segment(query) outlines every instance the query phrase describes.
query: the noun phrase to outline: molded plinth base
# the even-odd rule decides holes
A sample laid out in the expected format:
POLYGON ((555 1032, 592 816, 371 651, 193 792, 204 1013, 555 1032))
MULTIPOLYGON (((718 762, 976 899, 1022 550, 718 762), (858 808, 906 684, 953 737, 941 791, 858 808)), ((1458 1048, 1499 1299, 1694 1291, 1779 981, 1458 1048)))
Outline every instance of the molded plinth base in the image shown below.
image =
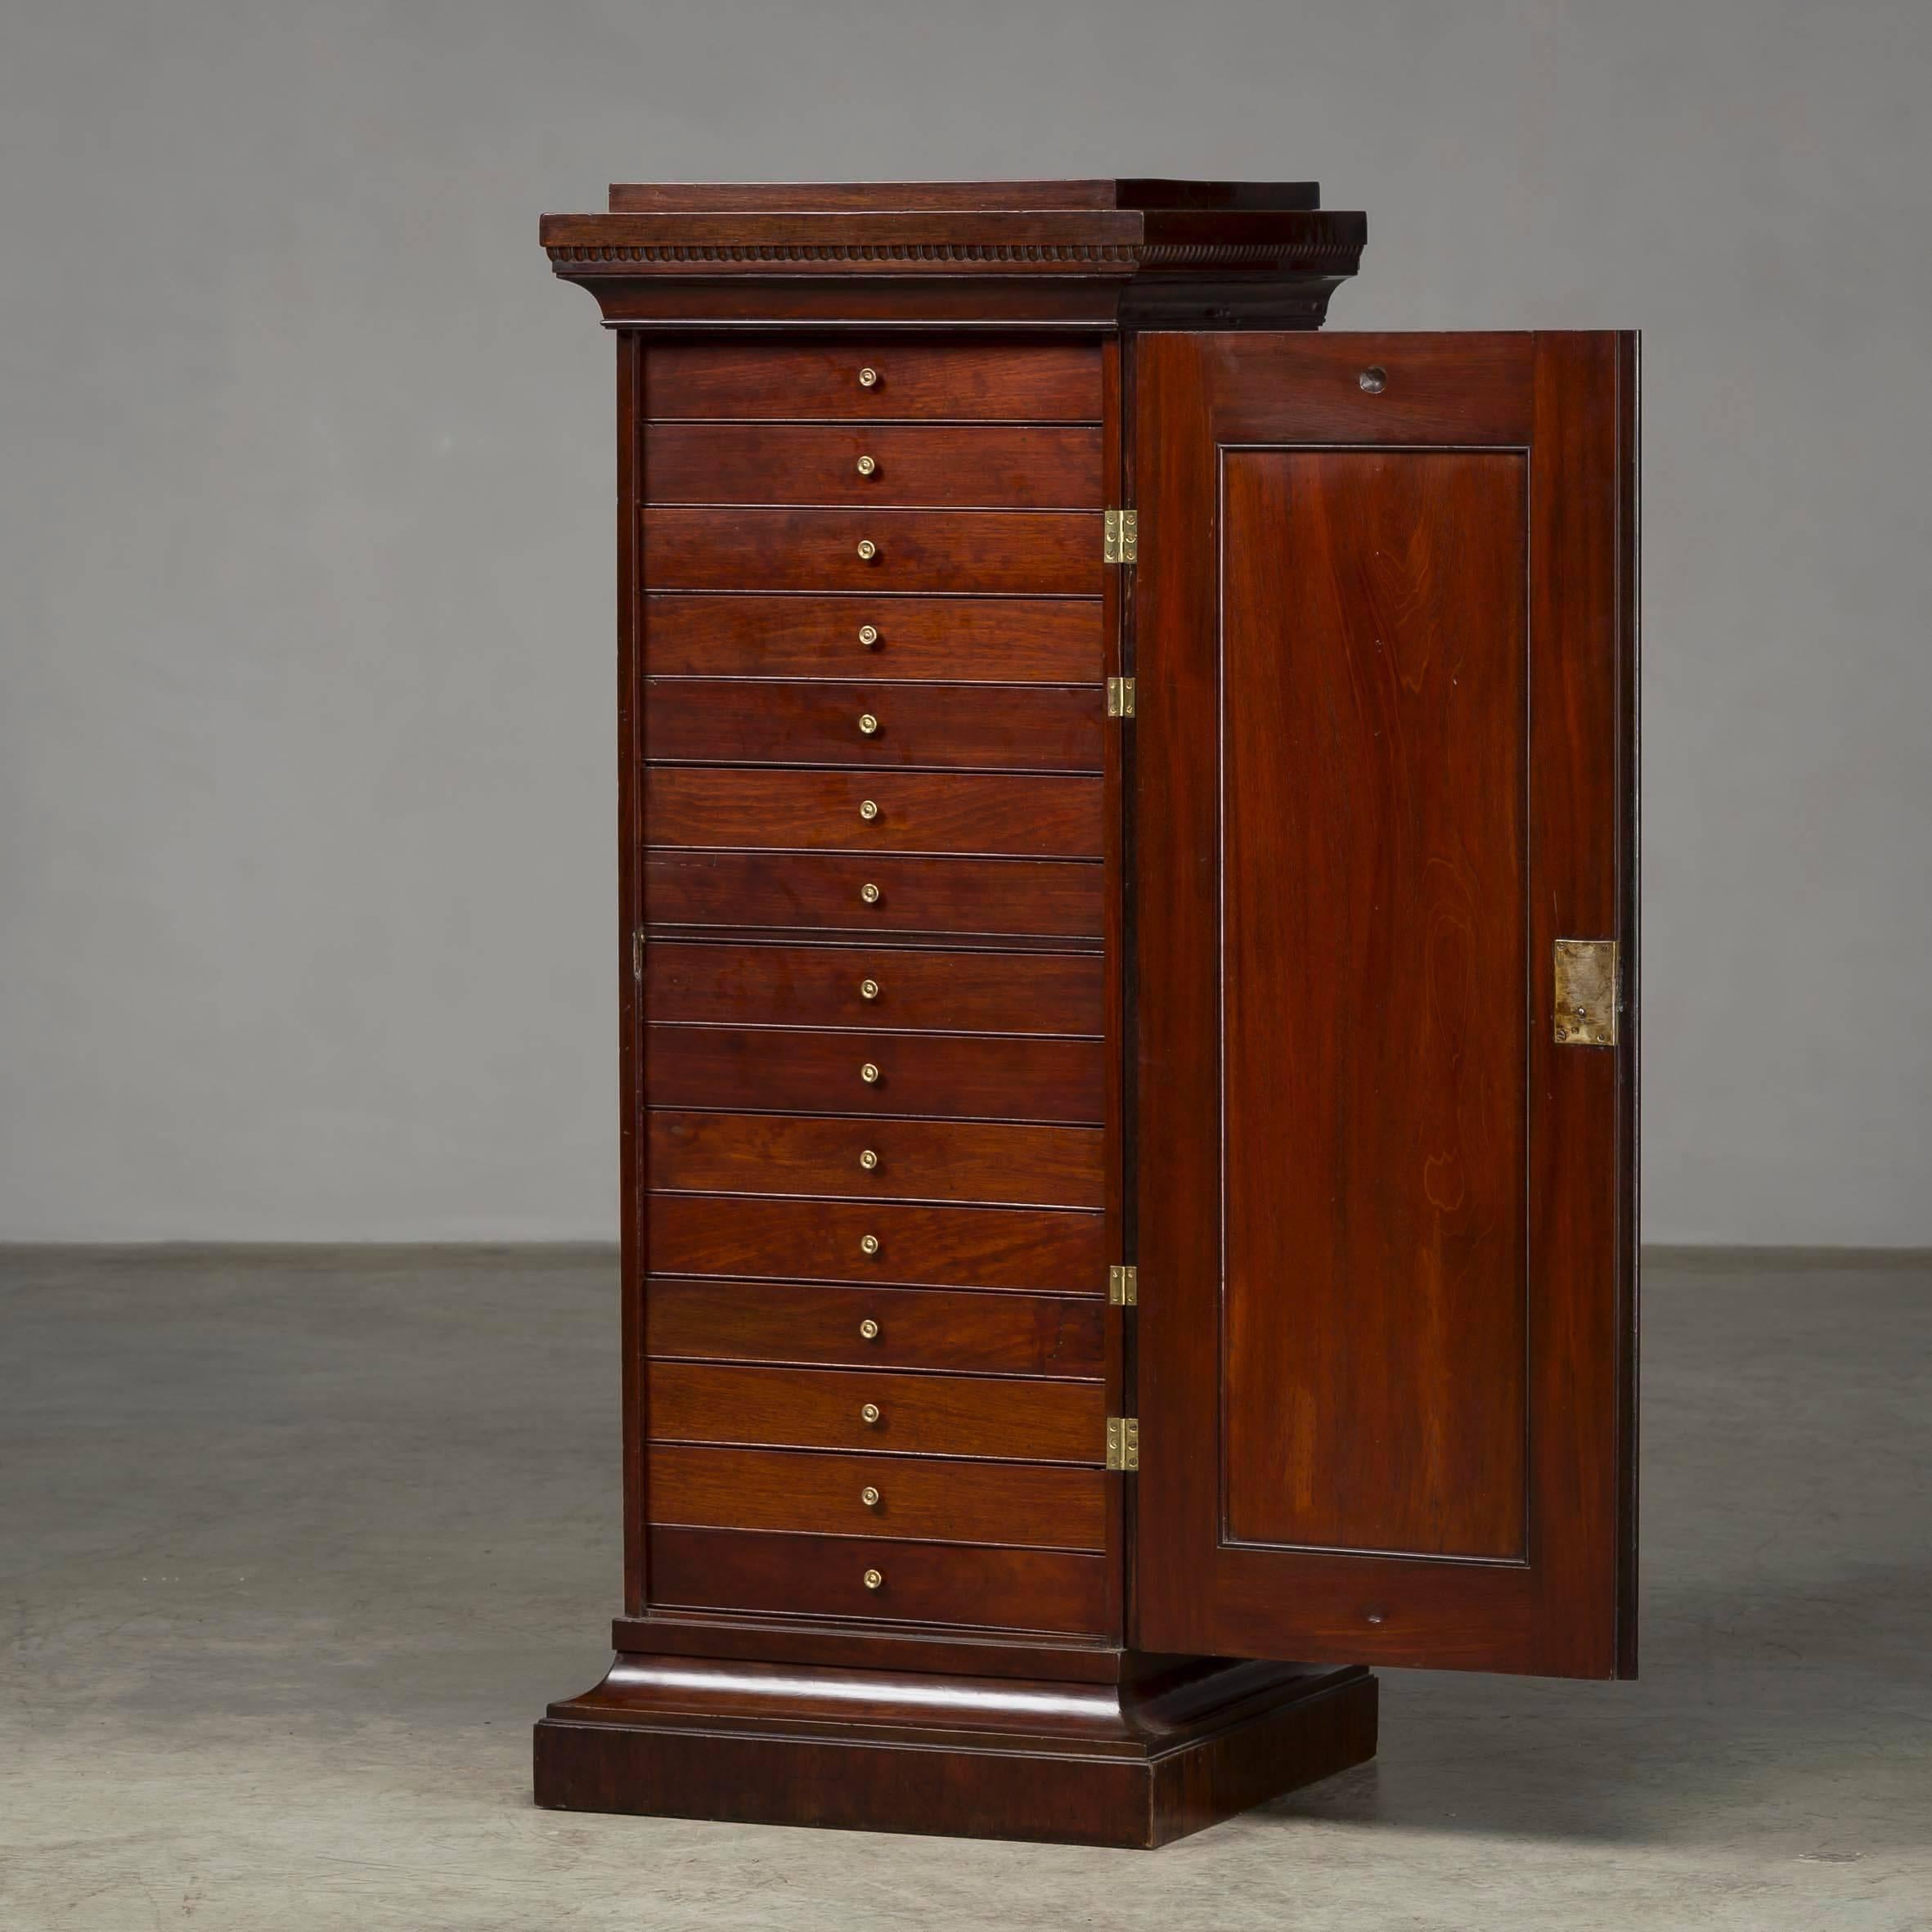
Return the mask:
POLYGON ((1364 1669, 1198 1660, 1150 1660, 1152 1674, 1121 1683, 1052 1683, 622 1653, 596 1690, 555 1706, 535 1728, 536 1802, 555 1808, 1148 1848, 1157 1846, 1373 1757, 1377 1742, 1377 1684, 1364 1669))

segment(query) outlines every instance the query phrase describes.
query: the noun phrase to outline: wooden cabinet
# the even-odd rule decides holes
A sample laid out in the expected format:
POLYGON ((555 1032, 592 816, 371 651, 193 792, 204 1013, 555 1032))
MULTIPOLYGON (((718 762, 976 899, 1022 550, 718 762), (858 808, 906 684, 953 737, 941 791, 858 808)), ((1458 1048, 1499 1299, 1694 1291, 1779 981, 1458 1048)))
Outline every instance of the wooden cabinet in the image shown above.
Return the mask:
POLYGON ((613 190, 609 213, 545 218, 552 266, 595 296, 617 348, 625 1594, 610 1675, 537 1725, 537 1795, 553 1806, 1132 1844, 1157 1844, 1373 1754, 1377 1663, 1599 1678, 1634 1673, 1635 339, 1619 334, 1317 335, 1364 228, 1295 184, 1081 182, 613 190))

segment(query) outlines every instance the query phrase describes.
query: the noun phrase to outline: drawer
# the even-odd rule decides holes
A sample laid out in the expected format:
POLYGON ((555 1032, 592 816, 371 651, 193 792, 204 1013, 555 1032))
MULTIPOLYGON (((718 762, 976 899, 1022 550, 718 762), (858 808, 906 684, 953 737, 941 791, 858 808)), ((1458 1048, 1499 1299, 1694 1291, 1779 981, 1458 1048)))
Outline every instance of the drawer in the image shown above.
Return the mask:
POLYGON ((1096 777, 888 772, 759 771, 733 767, 654 766, 645 775, 645 830, 649 843, 691 847, 820 849, 1099 858, 1103 855, 1103 780, 1096 777))
POLYGON ((1104 505, 1099 427, 999 424, 879 425, 680 422, 653 424, 646 432, 643 482, 649 502, 681 505, 905 505, 1100 510, 1104 505))
POLYGON ((1097 1379, 1104 1368, 1104 1305, 1091 1300, 917 1289, 869 1288, 652 1278, 644 1295, 645 1350, 653 1358, 700 1359, 1097 1379))
POLYGON ((942 591, 1099 597, 1104 587, 1102 518, 1099 512, 656 507, 644 510, 643 579, 651 588, 734 591, 847 591, 877 595, 898 592, 942 591))
POLYGON ((1103 1042, 1053 1037, 827 1031, 653 1024, 648 1028, 644 1058, 646 1105, 654 1108, 702 1108, 878 1116, 911 1116, 1101 1125, 1105 1120, 1106 1073, 1103 1042))
POLYGON ((647 1533, 648 1591, 653 1606, 1072 1634, 1106 1633, 1108 1560, 1085 1553, 686 1529, 660 1529, 647 1533))
POLYGON ((1040 1466, 660 1445, 649 1449, 646 1488, 653 1525, 1092 1550, 1104 1548, 1107 1478, 1102 1471, 1040 1466))
POLYGON ((652 1022, 749 1023, 908 1031, 1102 1036, 1106 1013, 1105 963, 1097 955, 942 951, 905 948, 732 943, 667 940, 649 946, 645 954, 645 1009, 652 1022))
POLYGON ((1038 600, 928 596, 902 600, 859 595, 700 595, 657 592, 646 598, 643 645, 645 667, 651 674, 756 677, 838 677, 872 681, 922 679, 982 682, 1100 684, 1106 673, 1103 609, 1098 600, 1038 600))
POLYGON ((684 680, 646 680, 644 739, 646 759, 716 764, 847 765, 865 768, 914 766, 1101 772, 1104 762, 1104 687, 962 687, 941 684, 874 686, 865 682, 684 680))
POLYGON ((1106 1406, 1103 1385, 1098 1382, 654 1361, 647 1364, 646 1431, 649 1440, 836 1449, 883 1456, 933 1455, 1104 1466, 1106 1406))
POLYGON ((648 1184, 658 1189, 1062 1206, 1098 1210, 1105 1206, 1104 1140, 1101 1129, 932 1120, 874 1120, 659 1109, 648 1114, 648 1184))
POLYGON ((652 1274, 988 1288, 1103 1297, 1108 1281, 1103 1216, 1099 1212, 654 1193, 647 1215, 647 1269, 652 1274), (870 1253, 861 1245, 869 1237, 878 1244, 870 1253))
POLYGON ((668 344, 650 347, 645 360, 644 411, 651 420, 718 418, 1099 421, 1102 415, 1101 350, 1091 343, 941 341, 893 335, 869 343, 844 337, 818 342, 755 340, 734 344, 668 344))
POLYGON ((770 928, 798 928, 850 932, 965 933, 1000 937, 1099 939, 1104 933, 1105 868, 1094 861, 647 851, 643 867, 645 918, 652 924, 770 928))

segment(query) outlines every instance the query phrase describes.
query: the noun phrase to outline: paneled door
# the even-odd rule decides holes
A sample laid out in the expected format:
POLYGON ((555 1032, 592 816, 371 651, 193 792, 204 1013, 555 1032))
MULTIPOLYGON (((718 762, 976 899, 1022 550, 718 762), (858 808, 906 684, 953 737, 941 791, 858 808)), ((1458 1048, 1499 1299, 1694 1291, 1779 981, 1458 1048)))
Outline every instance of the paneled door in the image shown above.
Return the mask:
POLYGON ((1635 337, 1568 333, 1450 335, 1147 335, 1138 342, 1134 837, 1139 1318, 1134 1639, 1143 1650, 1603 1677, 1634 1674, 1635 337))

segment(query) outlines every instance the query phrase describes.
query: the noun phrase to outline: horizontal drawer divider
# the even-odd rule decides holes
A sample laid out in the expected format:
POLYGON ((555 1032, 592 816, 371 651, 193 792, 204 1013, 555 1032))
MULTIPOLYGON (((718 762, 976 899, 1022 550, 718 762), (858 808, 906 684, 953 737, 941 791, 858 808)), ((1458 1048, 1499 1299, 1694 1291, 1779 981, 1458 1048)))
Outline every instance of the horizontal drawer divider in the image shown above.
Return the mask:
POLYGON ((668 943, 697 941, 749 945, 786 945, 814 943, 847 947, 859 942, 883 950, 944 950, 991 954, 1032 953, 1104 958, 1104 941, 1098 935, 1036 935, 1007 931, 977 931, 952 928, 905 928, 876 932, 866 928, 789 924, 776 922, 754 925, 646 918, 646 935, 668 943), (1037 937, 1037 946, 1027 943, 1037 937))
MULTIPOLYGON (((913 1040, 1102 1040, 1107 1036, 1103 1030, 1056 1030, 1045 1031, 1013 1028, 903 1027, 855 1020, 848 1024, 804 1024, 793 1022, 763 1022, 735 1018, 727 1023, 734 1031, 829 1034, 866 1033, 892 1036, 913 1040)), ((660 1028, 714 1028, 726 1022, 703 1020, 652 1019, 648 1024, 660 1028)), ((734 1108, 717 1111, 742 1111, 734 1108)))
POLYGON ((725 426, 766 425, 812 428, 969 428, 997 425, 1011 427, 1038 426, 1072 429, 1102 427, 1102 418, 1095 416, 1015 416, 964 417, 872 415, 856 415, 851 416, 769 415, 749 416, 663 416, 648 413, 643 420, 649 423, 698 424, 725 426))
MULTIPOLYGON (((1024 1381, 1072 1386, 1093 1386, 1104 1381, 1103 1375, 1057 1374, 1043 1371, 1027 1371, 1022 1377, 1012 1369, 983 1369, 895 1362, 889 1373, 899 1376, 935 1377, 951 1381, 1024 1381)), ((693 1350, 650 1349, 644 1357, 648 1362, 673 1363, 703 1367, 755 1366, 814 1373, 829 1368, 842 1372, 858 1372, 859 1364, 827 1364, 804 1357, 774 1355, 750 1360, 747 1357, 693 1350)), ((842 1449, 799 1445, 788 1446, 784 1453, 820 1455, 851 1454, 857 1452, 842 1449)), ((653 1437, 652 1441, 701 1445, 710 1439, 653 1437)), ((940 1290, 910 1287, 899 1291, 908 1293, 974 1292, 969 1290, 940 1290)), ((759 1447, 759 1444, 736 1444, 721 1446, 759 1447)))
MULTIPOLYGON (((909 1460, 955 1462, 986 1467, 1013 1467, 1102 1471, 1104 1467, 1103 1458, 1079 1462, 1034 1455, 1006 1455, 950 1448, 943 1451, 874 1451, 871 1453, 909 1460)), ((846 1455, 867 1453, 856 1446, 813 1446, 793 1443, 777 1444, 766 1438, 653 1435, 645 1445, 735 1449, 780 1449, 785 1453, 846 1455)), ((894 1374, 909 1376, 936 1373, 956 1380, 995 1380, 1000 1378, 965 1376, 956 1372, 928 1372, 895 1369, 894 1374)), ((692 1362, 690 1367, 739 1366, 736 1363, 718 1364, 692 1362)), ((1051 1385, 1058 1387, 1095 1386, 1059 1381, 1051 1385)), ((820 1373, 815 1368, 800 1373, 820 1373)), ((676 1365, 687 1365, 681 1359, 676 1365)), ((1045 1382, 1050 1378, 1029 1378, 1045 1382)))

